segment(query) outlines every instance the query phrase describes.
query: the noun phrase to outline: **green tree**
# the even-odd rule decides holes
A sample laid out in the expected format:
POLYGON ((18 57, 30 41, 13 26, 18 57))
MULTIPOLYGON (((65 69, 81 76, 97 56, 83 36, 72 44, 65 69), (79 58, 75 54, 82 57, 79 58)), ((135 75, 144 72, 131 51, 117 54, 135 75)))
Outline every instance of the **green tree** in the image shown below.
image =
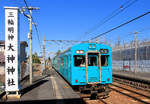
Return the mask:
POLYGON ((62 50, 58 50, 56 53, 57 56, 60 55, 61 51, 62 50))
POLYGON ((35 63, 41 63, 37 53, 35 52, 32 56, 32 62, 35 63))

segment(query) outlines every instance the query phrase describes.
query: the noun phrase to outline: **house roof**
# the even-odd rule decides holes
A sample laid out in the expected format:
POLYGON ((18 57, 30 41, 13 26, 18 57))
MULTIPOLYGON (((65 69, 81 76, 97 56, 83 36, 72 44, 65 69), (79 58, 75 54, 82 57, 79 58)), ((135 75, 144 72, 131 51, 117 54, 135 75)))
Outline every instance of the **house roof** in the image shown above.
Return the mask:
POLYGON ((4 63, 5 62, 5 58, 4 53, 0 52, 0 63, 4 63))
MULTIPOLYGON (((24 46, 28 47, 28 45, 26 41, 20 41, 21 46, 22 45, 26 45, 24 46)), ((0 40, 0 45, 5 45, 5 41, 4 40, 0 40)))

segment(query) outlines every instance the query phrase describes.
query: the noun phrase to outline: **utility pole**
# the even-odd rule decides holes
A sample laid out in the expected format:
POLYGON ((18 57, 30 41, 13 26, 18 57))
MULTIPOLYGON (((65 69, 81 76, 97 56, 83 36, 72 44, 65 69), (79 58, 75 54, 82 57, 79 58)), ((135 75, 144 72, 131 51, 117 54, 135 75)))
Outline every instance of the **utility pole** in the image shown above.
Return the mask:
POLYGON ((45 36, 43 36, 43 65, 44 63, 43 67, 44 65, 43 69, 44 71, 45 67, 45 36))
POLYGON ((32 63, 32 26, 33 22, 31 21, 33 21, 32 14, 32 10, 39 10, 39 8, 31 7, 24 7, 22 8, 22 12, 29 20, 29 32, 28 37, 30 41, 30 45, 29 52, 30 53, 29 56, 29 65, 30 71, 30 75, 29 80, 30 78, 30 84, 32 84, 33 78, 32 80, 33 76, 32 63), (29 11, 29 15, 27 15, 23 12, 26 11, 23 9, 28 9, 29 11))
POLYGON ((135 30, 134 34, 134 38, 135 48, 135 58, 134 67, 134 71, 136 74, 137 64, 137 32, 135 30))
POLYGON ((33 75, 32 68, 32 9, 29 9, 30 13, 30 18, 29 19, 30 25, 29 23, 30 30, 29 34, 30 46, 29 50, 30 48, 30 59, 29 57, 30 63, 29 67, 30 69, 30 84, 32 84, 32 79, 33 75))

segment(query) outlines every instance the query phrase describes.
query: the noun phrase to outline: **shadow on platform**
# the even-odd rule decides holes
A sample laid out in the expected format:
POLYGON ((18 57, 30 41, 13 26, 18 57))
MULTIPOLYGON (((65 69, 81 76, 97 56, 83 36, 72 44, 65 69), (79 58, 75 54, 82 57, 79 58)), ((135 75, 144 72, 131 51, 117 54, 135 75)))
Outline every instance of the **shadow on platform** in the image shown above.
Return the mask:
POLYGON ((78 98, 76 99, 61 99, 47 100, 39 100, 25 101, 15 101, 5 102, 5 104, 84 104, 83 100, 78 98))
POLYGON ((38 82, 31 85, 21 90, 21 94, 22 96, 28 92, 41 85, 47 82, 49 80, 42 80, 38 81, 38 82))

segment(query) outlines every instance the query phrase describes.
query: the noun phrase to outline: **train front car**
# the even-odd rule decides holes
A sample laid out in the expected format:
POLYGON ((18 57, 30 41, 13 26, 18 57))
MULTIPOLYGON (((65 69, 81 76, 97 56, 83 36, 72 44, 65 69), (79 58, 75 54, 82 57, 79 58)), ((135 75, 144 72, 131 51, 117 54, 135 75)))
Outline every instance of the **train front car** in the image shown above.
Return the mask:
POLYGON ((108 85, 112 83, 112 51, 110 47, 106 45, 102 44, 92 43, 82 43, 84 44, 79 44, 72 47, 71 50, 73 60, 72 61, 72 84, 73 86, 78 85, 80 91, 83 92, 88 90, 92 92, 90 93, 104 92, 105 95, 108 95, 109 91, 109 89, 108 85))

